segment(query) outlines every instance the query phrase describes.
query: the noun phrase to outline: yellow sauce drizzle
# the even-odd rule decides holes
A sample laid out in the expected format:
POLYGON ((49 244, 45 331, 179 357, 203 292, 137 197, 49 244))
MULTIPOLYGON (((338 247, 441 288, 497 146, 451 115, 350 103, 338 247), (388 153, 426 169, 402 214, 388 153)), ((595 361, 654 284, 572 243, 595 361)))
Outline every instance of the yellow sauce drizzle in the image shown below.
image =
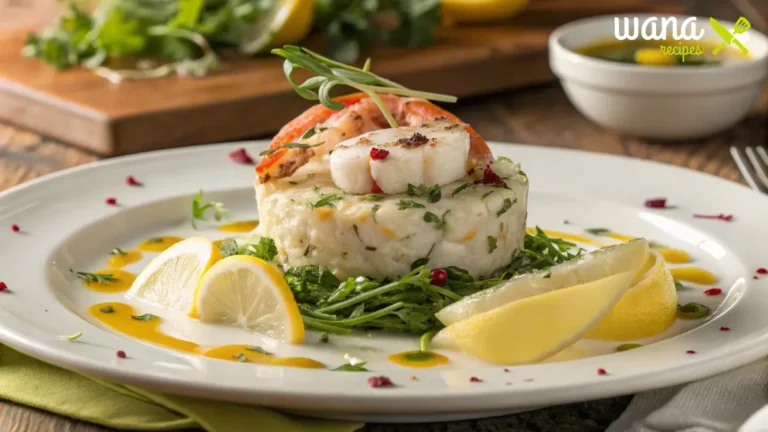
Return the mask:
POLYGON ((706 285, 710 285, 716 283, 718 280, 714 274, 706 270, 694 267, 681 267, 677 268, 671 268, 670 271, 675 280, 691 282, 706 285))
POLYGON ((138 245, 138 250, 146 252, 160 252, 164 251, 174 244, 179 242, 183 240, 183 237, 172 236, 161 236, 148 239, 143 241, 138 245))
POLYGON ((686 252, 681 250, 668 248, 658 249, 657 252, 662 255, 666 262, 673 263, 686 263, 691 261, 690 255, 686 252))
POLYGON ((89 308, 89 313, 100 322, 117 331, 137 339, 180 351, 198 353, 200 352, 198 344, 170 336, 162 332, 159 327, 163 320, 159 317, 154 317, 147 321, 137 320, 130 317, 133 316, 140 316, 139 312, 134 308, 128 304, 117 302, 107 302, 94 305, 89 308), (101 308, 111 307, 114 310, 110 313, 102 312, 101 308))
POLYGON ((325 365, 312 359, 301 357, 276 357, 272 355, 263 354, 257 351, 248 350, 249 346, 236 344, 237 345, 228 345, 212 348, 205 351, 204 356, 206 357, 238 362, 244 359, 244 362, 281 366, 305 368, 324 368, 325 365))
POLYGON ((143 256, 141 252, 137 251, 123 251, 126 253, 118 253, 111 256, 107 263, 109 267, 114 268, 121 268, 133 263, 137 262, 141 260, 143 256))
POLYGON ((219 227, 219 231, 228 232, 246 233, 254 230, 259 224, 259 220, 250 220, 246 221, 239 221, 223 225, 219 227))
POLYGON ((136 277, 134 274, 126 271, 114 269, 110 269, 106 270, 100 270, 93 273, 103 275, 111 274, 115 280, 103 283, 83 281, 83 285, 90 290, 103 293, 115 293, 127 291, 130 288, 136 277))
POLYGON ((415 368, 425 368, 432 367, 448 363, 450 360, 446 357, 440 354, 428 351, 420 351, 410 351, 389 355, 388 360, 401 366, 415 368))
MULTIPOLYGON (((583 236, 573 234, 550 230, 542 230, 547 236, 561 239, 568 240, 580 243, 589 244, 597 246, 605 246, 601 243, 583 236)), ((530 234, 536 233, 536 228, 527 228, 526 231, 530 234)))
POLYGON ((90 306, 88 311, 94 318, 109 327, 128 336, 147 342, 180 351, 204 355, 206 357, 238 362, 243 358, 246 362, 269 365, 305 368, 325 368, 324 364, 308 358, 300 357, 277 357, 250 350, 248 345, 228 345, 210 348, 206 350, 196 343, 173 337, 158 329, 164 320, 160 317, 155 316, 146 321, 134 319, 131 317, 142 315, 130 305, 118 302, 106 302, 90 306), (111 312, 105 312, 101 310, 111 307, 111 312), (239 358, 239 354, 245 355, 239 358))

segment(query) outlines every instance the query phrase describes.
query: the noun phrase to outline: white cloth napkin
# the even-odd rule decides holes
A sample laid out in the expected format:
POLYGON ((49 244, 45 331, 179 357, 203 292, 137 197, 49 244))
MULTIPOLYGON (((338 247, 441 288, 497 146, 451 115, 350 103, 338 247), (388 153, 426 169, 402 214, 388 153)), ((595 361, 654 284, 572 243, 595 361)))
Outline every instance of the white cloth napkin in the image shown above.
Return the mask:
MULTIPOLYGON (((607 432, 735 432, 756 412, 768 403, 768 359, 763 359, 735 370, 697 382, 642 393, 635 396, 623 414, 608 428, 607 432)), ((768 423, 764 429, 768 432, 768 423)))

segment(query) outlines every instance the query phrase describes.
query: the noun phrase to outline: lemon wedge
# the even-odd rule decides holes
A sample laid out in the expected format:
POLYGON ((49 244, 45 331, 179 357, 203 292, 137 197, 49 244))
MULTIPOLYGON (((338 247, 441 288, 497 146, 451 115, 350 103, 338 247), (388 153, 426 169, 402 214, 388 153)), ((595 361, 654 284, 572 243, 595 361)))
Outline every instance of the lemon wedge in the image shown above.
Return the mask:
POLYGON ((662 332, 671 326, 676 319, 678 298, 673 278, 662 256, 655 252, 651 252, 648 256, 646 263, 636 274, 636 281, 630 288, 612 310, 592 329, 585 336, 586 338, 603 340, 624 341, 639 339, 652 336, 662 332))
POLYGON ((197 316, 195 301, 196 293, 203 274, 217 261, 221 258, 218 248, 208 239, 201 237, 192 237, 179 242, 167 249, 152 260, 149 264, 136 278, 126 296, 143 300, 160 306, 178 310, 193 318, 197 316))
POLYGON ((438 333, 433 340, 436 347, 455 348, 491 363, 512 365, 538 362, 552 356, 576 342, 606 315, 617 303, 630 286, 635 272, 628 271, 600 279, 508 303, 489 311, 478 314, 449 326, 438 333))
POLYGON ((268 11, 258 18, 256 22, 246 27, 240 45, 240 52, 251 55, 263 52, 270 48, 298 42, 305 38, 313 26, 315 11, 315 0, 278 0, 268 11))
POLYGON ((304 326, 299 310, 289 287, 278 270, 267 262, 254 257, 243 255, 235 255, 220 260, 205 273, 201 282, 197 298, 197 306, 200 322, 228 324, 244 328, 250 331, 262 334, 287 343, 300 344, 304 339, 304 326))
POLYGON ((649 249, 646 239, 639 238, 628 242, 602 248, 570 261, 552 267, 548 270, 518 276, 497 287, 488 289, 466 297, 440 310, 435 316, 446 326, 525 298, 536 296, 569 287, 599 280, 616 274, 635 271, 645 262, 649 249))
POLYGON ((507 19, 515 15, 527 6, 529 0, 443 0, 441 4, 441 13, 444 25, 451 25, 457 23, 475 23, 497 21, 507 19))

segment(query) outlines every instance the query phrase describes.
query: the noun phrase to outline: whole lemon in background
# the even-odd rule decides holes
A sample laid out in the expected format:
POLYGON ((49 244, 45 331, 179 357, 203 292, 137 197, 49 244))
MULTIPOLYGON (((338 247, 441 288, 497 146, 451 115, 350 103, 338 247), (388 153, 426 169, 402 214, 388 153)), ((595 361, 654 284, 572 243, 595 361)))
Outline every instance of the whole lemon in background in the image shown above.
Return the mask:
POLYGON ((273 47, 296 43, 304 39, 312 29, 315 17, 315 0, 278 0, 272 8, 255 22, 247 27, 240 45, 240 52, 251 55, 264 52, 273 47))
POLYGON ((504 20, 513 17, 524 9, 528 4, 530 0, 443 0, 441 6, 441 13, 443 21, 443 25, 448 26, 463 23, 483 23, 504 20))
POLYGON ((662 332, 671 326, 675 321, 677 313, 677 305, 678 299, 673 278, 662 257, 656 252, 651 252, 648 256, 646 262, 637 272, 633 284, 608 314, 583 337, 590 339, 618 341, 625 341, 646 338, 662 332))

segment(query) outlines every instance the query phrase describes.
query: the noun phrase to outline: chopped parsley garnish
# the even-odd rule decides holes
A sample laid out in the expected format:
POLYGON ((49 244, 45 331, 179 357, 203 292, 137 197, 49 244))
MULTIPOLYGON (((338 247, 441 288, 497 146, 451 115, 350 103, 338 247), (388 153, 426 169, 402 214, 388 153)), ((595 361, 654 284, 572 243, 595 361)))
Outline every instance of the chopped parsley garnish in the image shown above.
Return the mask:
POLYGON ((677 314, 679 318, 686 319, 700 319, 705 317, 710 314, 710 309, 706 306, 702 304, 694 302, 690 302, 684 305, 677 305, 677 314))
POLYGON ((291 185, 298 185, 298 182, 294 181, 289 181, 288 183, 291 185))
POLYGON ((385 198, 385 196, 381 194, 366 194, 363 198, 364 201, 371 201, 375 202, 380 201, 385 198))
POLYGON ((245 247, 244 254, 258 258, 268 262, 272 262, 278 253, 274 240, 268 237, 260 237, 258 244, 250 244, 245 247))
POLYGON ((453 191, 451 196, 453 197, 455 196, 466 189, 473 184, 471 183, 466 183, 460 186, 459 186, 453 191))
POLYGON ((372 220, 373 218, 374 222, 378 224, 376 217, 376 213, 377 213, 381 206, 377 204, 373 206, 371 210, 372 220))
POLYGON ((495 191, 492 190, 490 191, 489 191, 482 195, 481 199, 484 199, 490 195, 495 191))
POLYGON ((332 193, 321 196, 323 197, 313 204, 313 208, 318 208, 326 206, 333 207, 333 203, 342 199, 341 195, 337 193, 332 193))
POLYGON ((74 273, 78 278, 84 281, 91 283, 103 284, 107 284, 111 282, 116 282, 119 280, 112 274, 101 274, 85 272, 76 272, 70 269, 70 272, 74 273))
POLYGON ((250 346, 245 349, 248 351, 257 352, 264 355, 273 355, 273 354, 265 350, 260 347, 256 346, 250 346))
POLYGON ((511 208, 513 204, 514 204, 518 201, 516 199, 513 201, 507 197, 503 202, 502 208, 496 213, 497 217, 499 217, 511 208))
POLYGON ((239 249, 237 242, 233 239, 226 239, 221 242, 219 249, 222 258, 224 258, 235 255, 238 255, 239 249))
POLYGON ((615 349, 619 352, 621 352, 626 351, 638 348, 643 346, 641 344, 633 343, 626 343, 620 345, 615 349))
POLYGON ((282 149, 291 149, 296 148, 307 149, 320 146, 325 142, 321 142, 316 144, 296 143, 287 143, 272 149, 268 149, 259 153, 259 156, 269 156, 282 149))
POLYGON ((410 209, 417 208, 425 208, 425 205, 419 203, 411 200, 401 200, 397 203, 399 211, 400 210, 410 209))
POLYGON ((361 363, 353 364, 349 363, 345 364, 333 369, 335 371, 359 372, 368 372, 368 370, 363 366, 367 363, 363 362, 361 363))
POLYGON ((82 336, 82 332, 78 332, 78 333, 72 335, 64 336, 65 339, 69 341, 74 341, 81 337, 82 336))
POLYGON ((158 318, 155 315, 148 313, 145 314, 136 316, 131 316, 131 319, 139 321, 146 321, 144 322, 150 321, 155 318, 158 318))
POLYGON ((110 305, 106 305, 108 306, 104 306, 99 309, 101 313, 114 313, 115 311, 115 309, 110 305))
POLYGON ((492 253, 496 248, 497 250, 497 238, 492 236, 487 236, 488 250, 488 254, 492 253))
POLYGON ((446 224, 445 216, 452 210, 447 210, 441 217, 437 216, 437 215, 431 212, 426 212, 424 215, 423 220, 428 223, 435 223, 435 228, 441 230, 445 228, 446 224))
POLYGON ((240 362, 246 362, 247 359, 244 353, 238 353, 238 354, 233 356, 233 358, 237 359, 240 362))
POLYGON ((326 332, 322 332, 320 335, 319 342, 322 343, 329 343, 329 334, 326 332))
POLYGON ((228 212, 222 203, 213 201, 203 204, 202 205, 203 192, 201 189, 198 194, 193 197, 192 206, 192 225, 194 229, 198 229, 195 222, 197 220, 203 221, 207 220, 206 213, 208 210, 212 210, 215 221, 220 221, 227 216, 228 212))
POLYGON ((415 186, 412 184, 408 184, 407 195, 415 197, 420 197, 426 199, 430 203, 435 203, 441 200, 441 189, 439 185, 431 186, 433 187, 421 186, 415 186))
POLYGON ((125 255, 128 253, 119 248, 115 248, 109 253, 112 255, 125 255))
POLYGON ((601 236, 613 233, 612 232, 611 230, 604 228, 588 228, 590 229, 585 229, 586 232, 593 235, 600 236, 601 236))

